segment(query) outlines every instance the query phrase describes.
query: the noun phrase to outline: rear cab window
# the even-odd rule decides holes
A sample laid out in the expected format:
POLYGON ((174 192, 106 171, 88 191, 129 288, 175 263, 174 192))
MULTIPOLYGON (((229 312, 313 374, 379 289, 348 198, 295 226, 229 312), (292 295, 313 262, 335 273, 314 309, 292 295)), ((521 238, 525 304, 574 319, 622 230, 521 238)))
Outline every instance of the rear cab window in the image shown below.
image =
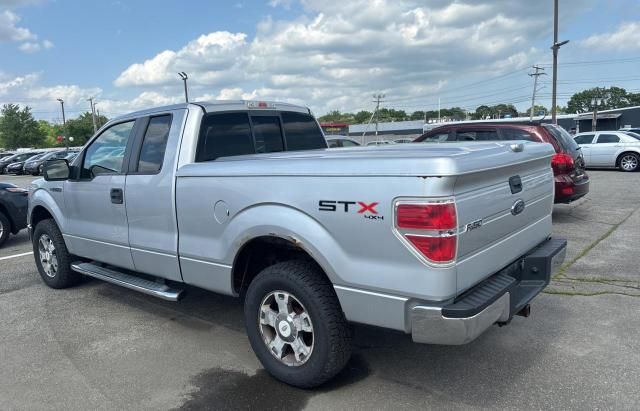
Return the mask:
POLYGON ((211 161, 217 158, 260 153, 320 149, 327 148, 327 143, 316 121, 311 115, 293 112, 268 112, 252 113, 244 112, 232 112, 212 113, 205 115, 202 121, 198 142, 196 157, 196 162, 211 161))

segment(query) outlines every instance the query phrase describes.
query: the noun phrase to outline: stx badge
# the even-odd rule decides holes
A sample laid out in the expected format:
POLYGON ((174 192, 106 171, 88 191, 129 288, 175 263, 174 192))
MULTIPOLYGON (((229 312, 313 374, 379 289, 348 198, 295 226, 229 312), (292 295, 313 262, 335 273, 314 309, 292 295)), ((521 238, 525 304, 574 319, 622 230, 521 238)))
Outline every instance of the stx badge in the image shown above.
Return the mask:
POLYGON ((368 203, 360 201, 343 201, 321 200, 318 202, 319 207, 319 211, 336 212, 343 211, 345 214, 356 210, 358 214, 363 214, 364 218, 372 220, 384 220, 384 216, 381 216, 376 209, 379 203, 377 202, 372 202, 368 203), (349 207, 354 206, 356 207, 349 207))

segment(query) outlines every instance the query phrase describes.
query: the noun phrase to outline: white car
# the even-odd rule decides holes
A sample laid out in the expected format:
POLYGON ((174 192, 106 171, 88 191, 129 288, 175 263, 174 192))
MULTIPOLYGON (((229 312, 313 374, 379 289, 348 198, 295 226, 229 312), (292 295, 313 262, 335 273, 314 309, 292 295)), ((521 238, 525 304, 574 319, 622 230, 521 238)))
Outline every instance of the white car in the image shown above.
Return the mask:
POLYGON ((576 142, 581 148, 584 156, 584 160, 587 167, 596 167, 619 168, 624 171, 632 172, 637 170, 640 166, 640 135, 631 132, 615 131, 600 131, 596 132, 587 132, 577 134, 574 138, 576 142))

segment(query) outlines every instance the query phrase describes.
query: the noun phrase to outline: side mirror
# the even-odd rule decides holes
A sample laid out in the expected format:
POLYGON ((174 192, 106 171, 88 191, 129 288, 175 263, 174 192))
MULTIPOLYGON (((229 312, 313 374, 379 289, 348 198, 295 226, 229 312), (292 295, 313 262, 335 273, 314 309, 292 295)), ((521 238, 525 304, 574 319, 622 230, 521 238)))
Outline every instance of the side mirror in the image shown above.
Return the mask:
POLYGON ((63 181, 69 179, 70 175, 70 168, 67 159, 56 159, 54 160, 50 160, 45 163, 44 171, 43 173, 45 181, 63 181))

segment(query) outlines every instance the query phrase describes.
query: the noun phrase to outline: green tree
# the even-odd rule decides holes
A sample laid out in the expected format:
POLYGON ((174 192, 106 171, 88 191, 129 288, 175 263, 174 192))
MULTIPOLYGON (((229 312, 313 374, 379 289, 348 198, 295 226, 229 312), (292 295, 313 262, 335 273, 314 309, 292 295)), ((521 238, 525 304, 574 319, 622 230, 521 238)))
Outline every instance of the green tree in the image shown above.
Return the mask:
MULTIPOLYGON (((534 116, 538 116, 540 112, 544 112, 546 114, 550 114, 550 110, 548 110, 545 106, 536 104, 534 107, 533 114, 534 116)), ((530 113, 531 106, 524 111, 519 115, 523 117, 527 117, 531 114, 530 113)))
POLYGON ((424 120, 425 118, 425 112, 423 111, 415 111, 410 115, 409 119, 412 120, 424 120))
POLYGON ((627 92, 624 88, 616 87, 613 86, 608 88, 603 88, 597 87, 581 91, 572 96, 567 105, 567 111, 570 113, 589 112, 595 109, 602 110, 621 108, 640 104, 640 95, 627 92))
POLYGON ((372 112, 366 111, 362 110, 364 111, 360 111, 353 116, 354 117, 354 121, 356 124, 360 124, 367 123, 371 117, 372 116, 372 112))
POLYGON ((494 113, 491 107, 490 107, 486 105, 482 105, 478 107, 477 107, 473 116, 474 119, 478 119, 479 120, 493 117, 494 113))
POLYGON ((1 116, 0 121, 0 146, 9 149, 13 149, 21 147, 39 147, 44 144, 45 136, 31 112, 31 108, 27 106, 22 109, 16 104, 5 104, 0 111, 1 116))
MULTIPOLYGON (((65 136, 69 136, 74 138, 74 141, 69 145, 76 146, 84 145, 93 134, 93 122, 91 113, 85 112, 78 117, 67 121, 66 124, 66 129, 65 136)), ((97 125, 104 124, 109 120, 104 116, 96 117, 97 125)), ((63 143, 60 145, 64 145, 67 143, 63 143)))

